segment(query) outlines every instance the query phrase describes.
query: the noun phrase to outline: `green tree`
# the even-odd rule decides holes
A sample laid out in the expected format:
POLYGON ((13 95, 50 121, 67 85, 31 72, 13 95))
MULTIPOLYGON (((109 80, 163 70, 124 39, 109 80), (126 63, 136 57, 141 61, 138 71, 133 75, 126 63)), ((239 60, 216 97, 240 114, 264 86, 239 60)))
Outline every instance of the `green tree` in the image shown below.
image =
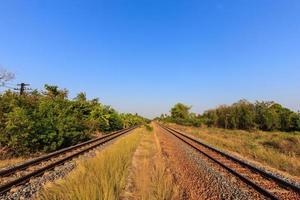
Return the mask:
POLYGON ((171 117, 176 120, 184 120, 188 119, 189 115, 189 110, 192 108, 189 106, 185 105, 181 103, 177 103, 171 110, 171 117))
POLYGON ((257 101, 254 104, 246 100, 241 100, 229 106, 223 105, 218 107, 204 112, 203 115, 198 115, 194 113, 189 113, 190 107, 183 104, 177 104, 172 108, 171 112, 171 116, 161 116, 159 119, 168 122, 173 122, 186 125, 200 126, 203 122, 209 127, 216 127, 230 129, 238 129, 249 130, 258 129, 266 131, 272 131, 276 130, 287 131, 300 131, 300 114, 292 111, 289 109, 285 108, 281 105, 272 101, 262 102, 257 101))
POLYGON ((74 99, 74 100, 82 102, 86 102, 87 100, 86 94, 87 93, 81 92, 78 94, 77 95, 74 99))
POLYGON ((238 128, 247 130, 254 129, 255 127, 255 112, 253 104, 245 100, 241 100, 237 103, 233 105, 237 107, 238 123, 238 128))
POLYGON ((7 118, 5 124, 5 137, 1 137, 1 142, 5 143, 12 150, 14 154, 19 155, 23 154, 24 152, 28 153, 30 151, 30 147, 34 146, 36 144, 37 140, 32 140, 33 137, 34 139, 34 127, 33 123, 25 109, 18 107, 14 107, 12 111, 7 114, 7 118))
POLYGON ((48 97, 55 98, 55 97, 66 98, 68 94, 68 91, 66 89, 62 90, 59 90, 58 86, 51 85, 45 84, 45 86, 44 86, 46 91, 45 92, 45 93, 48 97))
POLYGON ((216 111, 217 110, 209 110, 205 112, 204 112, 203 116, 205 124, 209 127, 216 127, 217 125, 217 121, 218 117, 216 111))
POLYGON ((292 113, 289 117, 290 125, 289 130, 294 131, 300 131, 300 114, 298 113, 292 113))
POLYGON ((67 99, 67 90, 62 90, 55 86, 45 85, 45 90, 40 93, 36 90, 32 92, 22 95, 8 90, 0 94, 0 145, 16 155, 20 155, 27 154, 39 151, 48 152, 63 148, 68 146, 73 145, 91 138, 93 133, 98 131, 105 132, 122 129, 126 121, 127 127, 143 123, 147 121, 146 119, 137 115, 120 114, 115 110, 109 106, 102 105, 98 99, 87 100, 85 93, 80 93, 73 100, 67 99))

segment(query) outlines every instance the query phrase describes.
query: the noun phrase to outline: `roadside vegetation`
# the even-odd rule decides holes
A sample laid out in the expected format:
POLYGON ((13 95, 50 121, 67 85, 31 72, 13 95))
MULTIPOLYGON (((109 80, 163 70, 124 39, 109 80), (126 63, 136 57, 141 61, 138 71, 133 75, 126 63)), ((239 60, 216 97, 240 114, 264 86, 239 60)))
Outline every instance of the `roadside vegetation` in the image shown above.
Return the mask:
POLYGON ((117 130, 147 122, 145 118, 141 117, 136 114, 121 114, 109 106, 104 105, 97 99, 87 100, 85 93, 80 93, 73 99, 68 99, 68 91, 65 89, 60 89, 56 86, 49 85, 45 85, 45 89, 40 92, 36 90, 21 95, 10 90, 0 93, 0 150, 2 152, 0 159, 5 159, 12 156, 25 156, 34 153, 50 152, 90 139, 96 132, 100 132, 104 133, 117 130))
POLYGON ((259 131, 259 130, 250 132, 242 130, 231 130, 219 128, 212 128, 204 127, 200 128, 188 126, 184 126, 175 124, 168 124, 172 127, 190 134, 201 139, 205 142, 221 149, 229 151, 239 156, 244 159, 248 159, 253 160, 273 168, 294 176, 300 177, 300 134, 276 131, 272 132, 259 131))
POLYGON ((300 113, 292 111, 275 102, 259 102, 251 103, 245 100, 240 100, 240 101, 229 106, 225 105, 220 106, 215 109, 212 109, 205 112, 202 115, 189 112, 190 107, 181 103, 176 104, 171 110, 171 116, 163 115, 158 119, 168 122, 172 122, 183 125, 187 125, 198 126, 205 125, 209 127, 215 127, 229 129, 252 130, 275 131, 282 131, 289 132, 300 131, 300 113))
POLYGON ((0 168, 2 168, 6 167, 10 165, 13 165, 18 163, 23 162, 27 159, 29 158, 22 157, 18 157, 16 158, 12 158, 1 160, 0 161, 0 168))
POLYGON ((77 167, 65 178, 57 181, 57 182, 48 184, 38 196, 37 199, 42 200, 70 200, 79 199, 83 200, 96 199, 100 200, 115 199, 119 199, 122 192, 125 187, 130 165, 131 165, 132 157, 143 135, 142 127, 136 130, 135 130, 129 135, 122 138, 115 143, 101 151, 93 158, 81 161, 79 161, 77 167))
POLYGON ((203 119, 201 115, 197 115, 196 113, 191 113, 190 111, 191 107, 181 103, 178 103, 172 107, 170 111, 171 115, 163 114, 158 118, 156 118, 156 120, 160 120, 166 122, 171 122, 183 125, 191 126, 195 126, 197 127, 201 126, 202 123, 203 125, 203 119))
POLYGON ((261 102, 251 103, 245 100, 242 100, 230 106, 224 105, 214 109, 204 112, 201 116, 190 112, 190 107, 180 103, 175 105, 170 111, 171 115, 162 115, 158 120, 169 123, 178 128, 192 134, 197 137, 210 144, 225 150, 231 151, 249 159, 254 160, 289 174, 300 177, 300 114, 292 111, 274 102, 261 102))

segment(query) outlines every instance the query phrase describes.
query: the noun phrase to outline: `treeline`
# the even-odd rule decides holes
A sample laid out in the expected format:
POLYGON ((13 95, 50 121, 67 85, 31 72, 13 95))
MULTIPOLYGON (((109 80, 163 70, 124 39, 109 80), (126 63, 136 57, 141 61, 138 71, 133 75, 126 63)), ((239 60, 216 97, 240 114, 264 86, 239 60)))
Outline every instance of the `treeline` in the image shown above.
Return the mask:
POLYGON ((37 152, 48 152, 63 148, 92 138, 93 134, 98 131, 105 132, 113 131, 140 124, 147 122, 145 118, 141 117, 136 114, 120 114, 115 110, 109 106, 101 104, 97 99, 87 100, 85 93, 78 94, 77 97, 71 100, 67 98, 68 91, 60 89, 56 86, 45 85, 45 90, 41 92, 35 91, 21 95, 9 90, 0 95, 0 146, 9 152, 16 155, 22 155, 37 152))
POLYGON ((202 125, 203 123, 203 119, 201 115, 195 113, 191 113, 190 111, 191 107, 181 103, 177 103, 170 111, 171 115, 163 114, 158 118, 155 119, 160 120, 166 122, 171 122, 183 125, 190 126, 194 126, 198 127, 202 125))
POLYGON ((265 131, 272 131, 276 130, 285 131, 300 131, 300 116, 299 112, 294 112, 289 109, 285 108, 279 104, 274 102, 259 102, 251 103, 245 100, 240 100, 240 101, 229 106, 225 105, 220 106, 214 109, 209 110, 200 115, 191 114, 187 111, 191 108, 182 104, 178 104, 173 107, 171 111, 171 116, 162 116, 164 120, 173 122, 185 125, 194 125, 196 121, 197 126, 204 124, 210 127, 215 127, 231 129, 256 130, 257 129, 265 131), (174 112, 175 109, 178 112, 174 112))
POLYGON ((300 131, 300 114, 292 111, 289 109, 285 108, 279 104, 274 102, 259 102, 251 103, 245 100, 240 101, 229 106, 219 106, 218 108, 207 111, 204 113, 203 118, 205 119, 205 123, 209 126, 222 127, 220 128, 240 129, 249 130, 254 129, 258 129, 266 131, 272 131, 276 130, 285 131, 300 131))

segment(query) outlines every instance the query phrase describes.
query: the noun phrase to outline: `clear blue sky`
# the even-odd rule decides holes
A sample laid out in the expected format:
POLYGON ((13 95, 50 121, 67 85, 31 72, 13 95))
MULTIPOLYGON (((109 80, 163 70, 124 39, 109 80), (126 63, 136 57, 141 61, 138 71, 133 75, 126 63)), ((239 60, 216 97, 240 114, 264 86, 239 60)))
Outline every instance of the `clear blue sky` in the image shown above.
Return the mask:
POLYGON ((151 117, 168 112, 171 106, 177 102, 183 102, 193 106, 193 111, 200 112, 221 104, 229 104, 244 98, 251 100, 274 100, 294 110, 300 110, 300 0, 154 0, 36 0, 3 0, 0 4, 0 65, 16 74, 14 83, 23 82, 30 83, 32 88, 41 89, 46 82, 70 89, 70 97, 81 91, 85 91, 89 98, 98 97, 103 103, 111 105, 122 112, 137 112, 147 117, 151 117))

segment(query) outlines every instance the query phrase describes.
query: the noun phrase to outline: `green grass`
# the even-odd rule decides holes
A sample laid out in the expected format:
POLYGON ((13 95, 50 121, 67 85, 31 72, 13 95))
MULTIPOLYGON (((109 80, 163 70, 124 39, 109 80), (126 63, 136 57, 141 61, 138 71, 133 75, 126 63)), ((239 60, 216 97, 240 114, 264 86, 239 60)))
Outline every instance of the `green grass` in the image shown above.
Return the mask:
POLYGON ((147 131, 152 132, 153 130, 153 129, 152 125, 148 124, 146 124, 144 125, 147 131))
POLYGON ((300 178, 300 133, 294 132, 295 133, 279 132, 271 132, 255 131, 251 132, 240 130, 232 130, 216 128, 202 128, 188 127, 172 124, 173 127, 191 134, 203 140, 204 141, 221 149, 233 152, 241 156, 258 162, 286 173, 300 178))
POLYGON ((48 185, 45 188, 38 196, 37 199, 44 200, 95 200, 93 199, 102 200, 112 200, 119 199, 121 193, 125 186, 126 178, 128 174, 128 169, 131 164, 132 157, 135 150, 140 142, 142 134, 140 128, 129 135, 121 139, 114 144, 108 147, 102 151, 97 153, 96 157, 79 162, 77 168, 73 171, 64 179, 48 185))

